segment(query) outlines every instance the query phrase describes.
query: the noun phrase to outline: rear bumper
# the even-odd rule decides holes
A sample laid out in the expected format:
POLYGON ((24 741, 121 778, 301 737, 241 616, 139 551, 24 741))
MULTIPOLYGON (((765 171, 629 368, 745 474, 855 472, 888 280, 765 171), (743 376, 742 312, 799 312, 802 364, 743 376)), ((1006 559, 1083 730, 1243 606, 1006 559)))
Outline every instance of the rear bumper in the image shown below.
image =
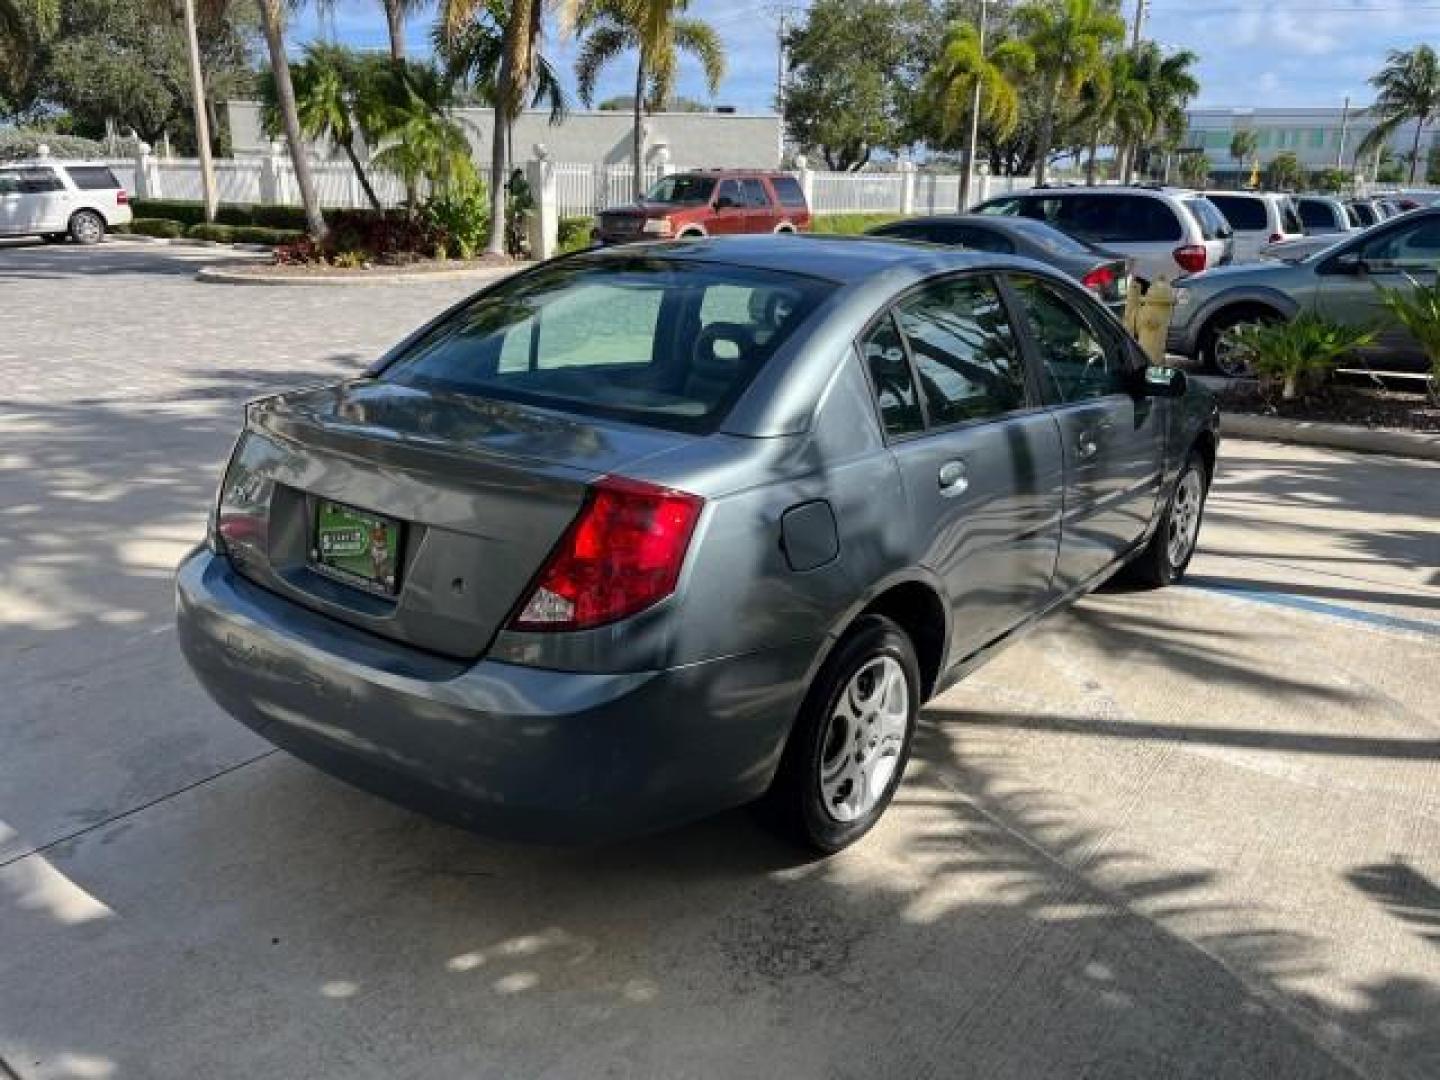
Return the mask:
POLYGON ((819 645, 793 647, 656 671, 613 674, 567 673, 488 661, 470 664, 444 659, 343 625, 257 587, 234 572, 228 560, 200 548, 181 564, 176 577, 177 623, 182 650, 199 680, 222 708, 276 745, 320 768, 365 789, 452 822, 508 838, 561 843, 593 842, 659 828, 735 806, 760 796, 770 783, 819 645))

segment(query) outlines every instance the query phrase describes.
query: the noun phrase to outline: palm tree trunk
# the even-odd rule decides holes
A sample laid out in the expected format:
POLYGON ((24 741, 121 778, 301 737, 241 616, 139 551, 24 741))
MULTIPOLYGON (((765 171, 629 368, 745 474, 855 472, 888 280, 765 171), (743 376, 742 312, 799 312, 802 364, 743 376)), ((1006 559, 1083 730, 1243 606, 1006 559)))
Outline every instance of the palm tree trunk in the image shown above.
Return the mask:
POLYGON ((1058 85, 1053 83, 1047 88, 1045 103, 1037 133, 1035 169, 1037 186, 1045 184, 1051 140, 1053 133, 1058 85))
POLYGON ((322 240, 326 234, 326 226, 317 201, 308 156, 300 128, 294 90, 284 44, 280 0, 258 0, 258 7, 274 74, 277 101, 309 232, 315 240, 322 240))
POLYGON ((405 60, 406 54, 404 35, 404 17, 400 0, 383 0, 387 24, 390 47, 391 60, 400 61, 405 60))
POLYGON ((644 50, 637 59, 635 91, 633 107, 633 146, 634 194, 637 202, 643 193, 644 187, 643 159, 644 151, 643 110, 643 96, 645 76, 644 50))
POLYGON ((1092 187, 1096 182, 1096 160, 1098 151, 1099 133, 1098 128, 1093 131, 1088 149, 1088 153, 1085 170, 1086 184, 1092 187))
POLYGON ((1412 187, 1416 181, 1416 173, 1419 162, 1419 147, 1424 124, 1424 117, 1417 117, 1416 124, 1416 130, 1412 146, 1411 158, 1409 172, 1409 183, 1412 187))
POLYGON ((365 170, 356 153, 352 142, 342 143, 342 147, 350 161, 365 195, 375 211, 382 211, 381 203, 372 187, 365 170))
MULTIPOLYGON (((510 53, 507 48, 503 53, 497 77, 497 88, 492 137, 492 158, 490 176, 490 228, 486 249, 486 254, 503 255, 505 250, 506 216, 505 186, 507 162, 507 133, 509 121, 506 103, 509 99, 508 87, 511 77, 510 53)), ((506 25, 506 36, 516 31, 512 25, 506 25)))

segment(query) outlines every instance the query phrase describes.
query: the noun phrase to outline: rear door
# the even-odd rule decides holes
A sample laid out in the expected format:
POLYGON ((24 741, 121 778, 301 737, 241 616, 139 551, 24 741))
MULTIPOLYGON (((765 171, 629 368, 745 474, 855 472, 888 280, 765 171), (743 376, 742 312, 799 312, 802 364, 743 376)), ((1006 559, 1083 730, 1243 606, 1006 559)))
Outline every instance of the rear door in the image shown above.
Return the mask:
POLYGON ((758 177, 747 177, 740 182, 745 197, 746 213, 745 231, 749 233, 767 233, 773 231, 777 222, 776 214, 765 185, 758 177))
POLYGON ((953 627, 951 657, 958 660, 1005 633, 1048 602, 1058 546, 1063 480, 1058 430, 1053 417, 1041 406, 995 282, 986 275, 967 275, 936 280, 906 294, 863 337, 861 345, 886 431, 901 473, 923 562, 944 582, 953 627))
POLYGON ((734 235, 747 231, 748 209, 744 192, 739 179, 727 179, 722 181, 717 190, 713 204, 714 214, 707 224, 707 231, 713 235, 734 235))
POLYGON ((1018 273, 1007 279, 1026 341, 1039 369, 1044 395, 1057 422, 1065 463, 1066 481, 1061 547, 1055 578, 1056 590, 1069 591, 1092 577, 1137 545, 1154 513, 1161 480, 1165 426, 1161 399, 1133 395, 1135 359, 1121 332, 1077 290, 1018 273))

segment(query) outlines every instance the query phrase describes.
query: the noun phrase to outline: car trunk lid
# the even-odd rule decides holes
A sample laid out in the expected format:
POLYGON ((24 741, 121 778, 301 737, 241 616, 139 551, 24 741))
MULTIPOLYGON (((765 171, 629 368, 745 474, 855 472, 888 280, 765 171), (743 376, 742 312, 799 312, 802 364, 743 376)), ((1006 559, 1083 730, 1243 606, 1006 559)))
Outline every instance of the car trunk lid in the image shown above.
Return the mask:
POLYGON ((591 482, 686 441, 692 436, 565 414, 497 400, 442 394, 367 380, 266 399, 248 407, 246 429, 223 484, 218 527, 226 552, 246 577, 287 597, 374 633, 446 655, 479 657, 523 596, 546 557, 579 511, 591 482), (394 594, 337 579, 321 564, 315 523, 323 505, 335 504, 395 523, 399 531, 394 594))

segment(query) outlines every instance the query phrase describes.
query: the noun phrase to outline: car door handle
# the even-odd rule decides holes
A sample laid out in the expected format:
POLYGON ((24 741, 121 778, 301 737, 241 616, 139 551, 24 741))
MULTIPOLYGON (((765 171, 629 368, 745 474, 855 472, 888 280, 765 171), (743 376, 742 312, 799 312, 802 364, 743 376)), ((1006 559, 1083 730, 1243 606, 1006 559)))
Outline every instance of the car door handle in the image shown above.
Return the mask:
POLYGON ((945 462, 940 468, 938 474, 938 482, 942 495, 949 497, 957 496, 965 491, 969 484, 964 461, 958 459, 945 462))

